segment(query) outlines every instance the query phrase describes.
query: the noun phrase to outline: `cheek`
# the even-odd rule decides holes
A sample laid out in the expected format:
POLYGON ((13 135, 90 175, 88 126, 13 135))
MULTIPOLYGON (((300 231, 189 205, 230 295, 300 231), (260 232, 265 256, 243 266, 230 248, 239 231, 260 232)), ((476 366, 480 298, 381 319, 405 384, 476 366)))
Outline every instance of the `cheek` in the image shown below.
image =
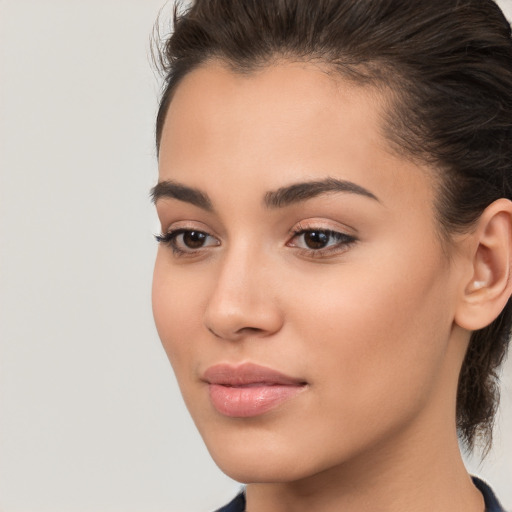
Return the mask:
POLYGON ((159 249, 154 270, 152 292, 152 302, 154 319, 158 333, 168 357, 178 378, 187 361, 193 356, 195 333, 202 328, 202 317, 200 309, 200 305, 204 292, 201 285, 204 281, 200 279, 194 279, 169 264, 169 257, 165 250, 159 249))
POLYGON ((323 406, 346 416, 352 410, 353 418, 385 408, 390 415, 392 410, 406 412, 406 406, 416 407, 425 399, 441 368, 451 329, 450 312, 446 290, 449 277, 437 255, 432 256, 430 266, 427 259, 418 259, 411 253, 397 257, 396 251, 381 251, 381 257, 378 264, 340 266, 336 273, 313 287, 303 286, 296 290, 293 308, 295 335, 302 345, 300 351, 307 356, 308 365, 325 401, 323 406))

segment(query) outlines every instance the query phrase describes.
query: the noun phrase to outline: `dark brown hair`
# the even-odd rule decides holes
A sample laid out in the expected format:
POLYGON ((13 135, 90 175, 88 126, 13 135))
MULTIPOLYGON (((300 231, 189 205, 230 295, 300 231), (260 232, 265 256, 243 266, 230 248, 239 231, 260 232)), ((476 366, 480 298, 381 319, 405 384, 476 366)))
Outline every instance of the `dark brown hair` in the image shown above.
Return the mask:
MULTIPOLYGON (((499 197, 512 198, 512 43, 510 26, 493 0, 428 0, 423 2, 407 0, 196 0, 187 10, 175 9, 173 34, 159 43, 159 60, 165 79, 156 126, 157 151, 168 106, 176 87, 187 73, 212 59, 222 61, 235 72, 246 73, 280 60, 321 63, 344 78, 366 86, 381 87, 392 100, 387 110, 386 134, 394 147, 404 155, 432 164, 441 177, 437 203, 440 231, 447 240, 452 232, 468 231, 487 206, 499 197)), ((469 449, 480 436, 490 446, 494 418, 499 398, 498 369, 507 351, 512 320, 512 305, 510 300, 500 316, 488 327, 473 333, 460 376, 457 399, 457 424, 460 436, 469 449)))

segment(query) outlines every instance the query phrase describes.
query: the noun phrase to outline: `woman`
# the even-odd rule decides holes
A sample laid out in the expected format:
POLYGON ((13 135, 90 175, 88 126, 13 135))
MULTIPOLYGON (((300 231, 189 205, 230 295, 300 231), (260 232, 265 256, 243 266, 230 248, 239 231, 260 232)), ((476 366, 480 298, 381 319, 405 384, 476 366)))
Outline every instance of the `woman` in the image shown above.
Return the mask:
POLYGON ((459 450, 459 437, 470 450, 478 440, 490 443, 497 398, 496 372, 507 350, 511 319, 512 191, 512 44, 509 24, 492 0, 271 0, 199 0, 175 19, 174 34, 162 45, 161 61, 167 76, 157 121, 160 180, 152 191, 162 228, 154 275, 153 302, 156 325, 191 414, 214 460, 226 474, 248 486, 224 511, 276 511, 502 511, 489 486, 467 475, 459 450))

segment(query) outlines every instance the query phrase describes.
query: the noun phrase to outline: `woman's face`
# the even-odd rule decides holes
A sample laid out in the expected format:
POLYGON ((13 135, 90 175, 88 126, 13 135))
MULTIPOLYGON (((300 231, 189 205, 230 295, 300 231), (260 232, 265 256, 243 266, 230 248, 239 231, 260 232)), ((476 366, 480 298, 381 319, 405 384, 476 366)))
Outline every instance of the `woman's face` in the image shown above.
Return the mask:
POLYGON ((459 334, 453 320, 459 280, 454 254, 449 258, 440 245, 435 218, 432 173, 393 153, 382 133, 382 99, 376 92, 335 80, 312 65, 284 64, 241 76, 213 63, 189 73, 178 87, 169 108, 161 141, 159 175, 155 196, 164 241, 159 246, 154 275, 153 304, 157 328, 191 414, 215 461, 231 476, 242 481, 293 481, 335 468, 427 440, 453 421, 457 375, 466 333, 459 334))

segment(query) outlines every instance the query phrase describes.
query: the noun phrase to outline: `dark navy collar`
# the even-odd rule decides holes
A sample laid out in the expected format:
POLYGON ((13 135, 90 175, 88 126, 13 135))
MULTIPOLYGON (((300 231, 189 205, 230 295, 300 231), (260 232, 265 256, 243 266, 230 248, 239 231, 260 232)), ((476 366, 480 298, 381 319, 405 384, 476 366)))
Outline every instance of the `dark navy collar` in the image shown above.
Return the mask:
MULTIPOLYGON (((484 498, 486 508, 486 512, 506 512, 499 502, 489 485, 477 477, 472 477, 473 483, 481 492, 484 498)), ((243 491, 235 497, 230 503, 215 512, 244 512, 246 505, 245 495, 244 495, 243 491)))
POLYGON ((473 482, 475 486, 479 489, 482 494, 484 498, 486 508, 486 512, 506 512, 496 497, 493 491, 487 483, 480 479, 476 477, 472 477, 473 482))
POLYGON ((243 491, 242 491, 228 504, 221 508, 215 512, 245 512, 246 504, 245 495, 243 491))

